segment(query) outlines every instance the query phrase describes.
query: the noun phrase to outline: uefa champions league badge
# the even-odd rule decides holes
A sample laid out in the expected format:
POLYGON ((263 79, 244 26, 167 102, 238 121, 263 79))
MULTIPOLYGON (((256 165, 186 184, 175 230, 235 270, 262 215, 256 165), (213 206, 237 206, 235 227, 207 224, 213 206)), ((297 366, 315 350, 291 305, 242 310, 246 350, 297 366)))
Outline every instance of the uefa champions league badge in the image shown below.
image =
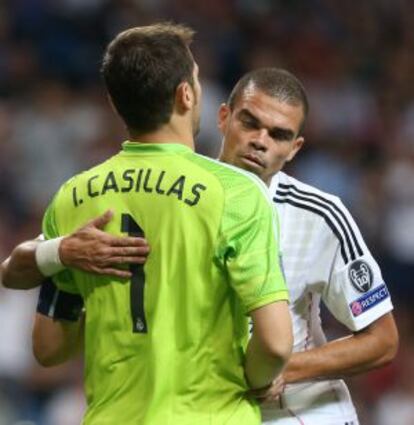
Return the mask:
POLYGON ((351 282, 353 286, 358 292, 362 293, 366 293, 371 289, 373 282, 373 273, 368 263, 362 260, 355 260, 350 266, 348 271, 348 275, 351 282))
POLYGON ((389 293, 387 288, 385 284, 383 284, 366 293, 356 300, 349 304, 350 309, 354 317, 356 317, 360 315, 366 311, 370 309, 384 300, 389 297, 389 293))

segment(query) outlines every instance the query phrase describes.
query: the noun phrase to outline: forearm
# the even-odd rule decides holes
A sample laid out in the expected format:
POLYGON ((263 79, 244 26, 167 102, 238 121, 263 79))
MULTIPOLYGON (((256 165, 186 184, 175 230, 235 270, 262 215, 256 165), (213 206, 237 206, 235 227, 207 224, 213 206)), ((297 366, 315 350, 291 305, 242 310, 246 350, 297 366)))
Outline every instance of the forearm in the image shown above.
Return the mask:
POLYGON ((32 241, 24 242, 15 248, 9 258, 4 261, 1 265, 1 280, 3 285, 8 288, 15 289, 29 289, 38 286, 45 278, 37 267, 35 255, 36 248, 40 241, 34 240, 32 241))
POLYGON ((303 352, 293 353, 284 374, 286 383, 291 383, 319 378, 329 378, 347 376, 363 372, 372 368, 377 361, 374 349, 367 346, 360 347, 354 336, 349 336, 340 340, 336 340, 326 344, 326 345, 303 352))
POLYGON ((82 350, 83 342, 83 324, 84 320, 83 315, 77 322, 62 321, 53 319, 38 313, 36 316, 32 339, 33 345, 33 352, 36 359, 41 365, 46 367, 55 366, 63 363, 74 357, 78 353, 82 350))
POLYGON ((282 370, 286 363, 286 358, 279 356, 275 356, 274 354, 265 352, 253 335, 249 342, 246 352, 245 369, 245 374, 250 387, 253 389, 262 388, 271 384, 273 380, 282 370))
POLYGON ((378 320, 377 324, 359 333, 340 339, 332 341, 320 347, 293 354, 283 374, 286 383, 293 383, 313 379, 343 377, 359 374, 384 365, 390 362, 395 355, 398 343, 398 336, 392 316, 388 314, 378 320))
POLYGON ((248 344, 246 352, 245 373, 249 384, 252 389, 261 388, 271 384, 274 378, 279 375, 291 355, 293 339, 292 330, 291 319, 287 302, 282 300, 259 308, 251 312, 253 324, 253 332, 248 344))

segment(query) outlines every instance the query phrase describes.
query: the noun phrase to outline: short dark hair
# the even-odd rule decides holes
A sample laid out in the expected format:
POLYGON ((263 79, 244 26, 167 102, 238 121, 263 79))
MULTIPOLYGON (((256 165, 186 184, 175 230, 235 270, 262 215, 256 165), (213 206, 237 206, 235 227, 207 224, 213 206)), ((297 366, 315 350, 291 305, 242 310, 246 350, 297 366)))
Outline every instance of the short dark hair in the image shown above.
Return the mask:
POLYGON ((169 121, 173 110, 175 91, 179 84, 186 81, 193 85, 194 59, 189 49, 194 33, 192 29, 183 25, 178 25, 170 23, 159 23, 149 26, 131 28, 122 32, 108 45, 103 58, 101 70, 107 90, 116 109, 126 124, 131 133, 138 134, 156 130, 169 121))
POLYGON ((309 111, 309 104, 305 90, 299 79, 289 72, 283 69, 277 68, 259 68, 244 75, 237 83, 233 89, 228 99, 228 104, 231 110, 233 110, 237 101, 250 84, 267 95, 276 98, 280 101, 293 105, 301 105, 303 109, 303 119, 299 131, 299 135, 302 131, 309 111))

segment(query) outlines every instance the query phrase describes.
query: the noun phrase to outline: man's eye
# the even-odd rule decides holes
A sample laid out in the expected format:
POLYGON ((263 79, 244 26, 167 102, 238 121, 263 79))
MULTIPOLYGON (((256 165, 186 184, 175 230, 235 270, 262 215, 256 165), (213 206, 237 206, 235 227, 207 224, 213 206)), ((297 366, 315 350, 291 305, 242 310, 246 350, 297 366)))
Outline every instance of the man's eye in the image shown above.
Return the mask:
POLYGON ((254 122, 245 120, 242 120, 241 122, 244 128, 248 129, 252 129, 257 128, 257 126, 254 122))
POLYGON ((293 140, 293 135, 287 132, 283 131, 271 131, 273 132, 269 132, 269 134, 272 139, 276 141, 285 141, 289 142, 289 141, 293 140))

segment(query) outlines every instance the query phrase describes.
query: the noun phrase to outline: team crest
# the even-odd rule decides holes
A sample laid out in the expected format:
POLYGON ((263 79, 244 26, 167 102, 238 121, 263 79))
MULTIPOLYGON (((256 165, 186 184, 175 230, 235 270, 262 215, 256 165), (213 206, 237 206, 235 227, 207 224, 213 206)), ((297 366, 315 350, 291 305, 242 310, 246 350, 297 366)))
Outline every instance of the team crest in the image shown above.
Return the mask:
POLYGON ((349 268, 349 273, 348 271, 349 278, 354 288, 359 292, 364 293, 370 290, 372 286, 373 282, 373 273, 368 263, 362 260, 357 260, 352 263, 349 268))

